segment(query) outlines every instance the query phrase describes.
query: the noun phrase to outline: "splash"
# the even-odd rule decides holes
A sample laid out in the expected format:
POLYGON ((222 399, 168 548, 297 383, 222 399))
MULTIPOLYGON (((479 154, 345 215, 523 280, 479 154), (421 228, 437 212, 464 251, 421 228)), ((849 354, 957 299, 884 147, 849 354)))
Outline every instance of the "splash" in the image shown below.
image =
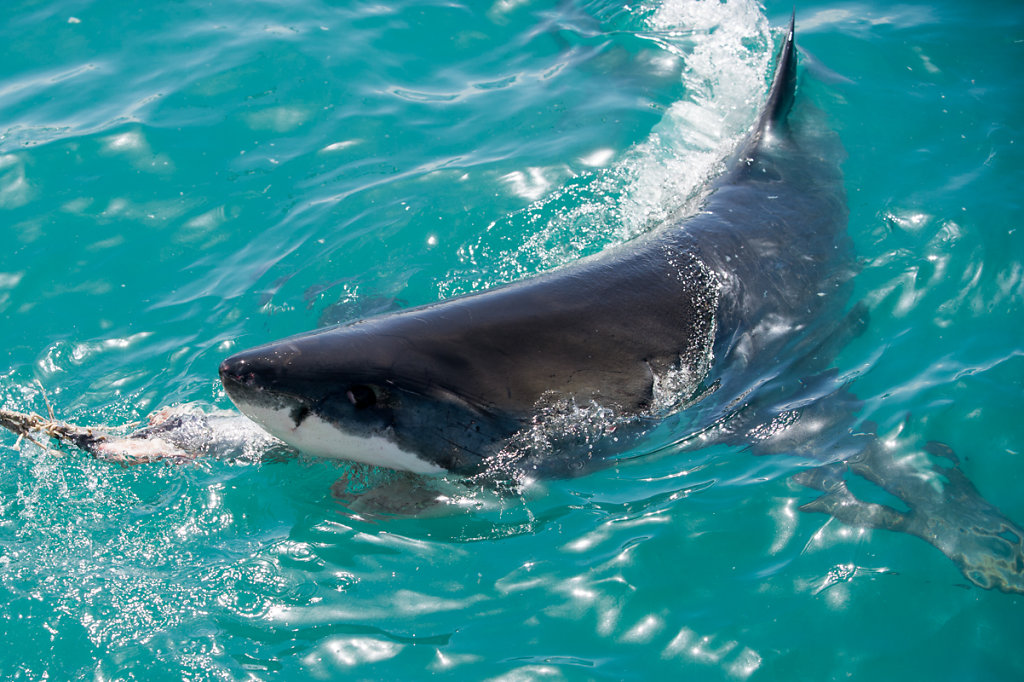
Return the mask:
MULTIPOLYGON (((636 10, 641 24, 635 34, 656 45, 668 60, 680 60, 686 96, 671 106, 646 139, 625 151, 613 166, 581 174, 515 214, 490 224, 477 240, 459 249, 460 268, 439 282, 439 296, 448 297, 492 287, 571 262, 615 244, 626 242, 666 222, 693 213, 700 204, 707 181, 717 173, 752 124, 765 92, 772 54, 770 28, 756 3, 743 0, 732 2, 686 2, 678 0, 653 9, 636 10)), ((663 68, 652 62, 651 69, 663 68)))
POLYGON ((574 399, 560 399, 539 407, 531 424, 518 432, 495 458, 488 475, 506 475, 519 482, 526 480, 531 472, 550 474, 552 470, 559 475, 577 475, 586 471, 588 464, 599 458, 597 450, 609 440, 617 441, 616 431, 630 423, 635 422, 636 418, 624 419, 616 414, 615 410, 594 401, 579 405, 574 399))

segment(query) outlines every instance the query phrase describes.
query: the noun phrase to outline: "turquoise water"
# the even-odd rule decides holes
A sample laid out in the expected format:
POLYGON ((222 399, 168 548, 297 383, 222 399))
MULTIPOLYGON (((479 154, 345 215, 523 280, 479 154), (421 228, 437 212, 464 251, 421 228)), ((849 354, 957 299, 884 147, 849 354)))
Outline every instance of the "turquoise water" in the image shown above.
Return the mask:
MULTIPOLYGON (((61 417, 81 423, 123 425, 170 404, 230 407, 216 379, 217 363, 231 351, 390 305, 414 305, 512 280, 627 239, 681 209, 753 121, 790 3, 665 3, 631 7, 605 2, 451 2, 331 3, 306 0, 288 3, 7 2, 0 30, 0 315, 3 321, 0 407, 45 412, 40 384, 61 417)), ((795 509, 815 496, 789 480, 794 464, 723 447, 642 457, 580 479, 544 482, 510 500, 467 491, 463 512, 414 519, 360 514, 331 487, 341 478, 371 483, 380 473, 306 459, 117 467, 78 454, 46 452, 4 434, 0 449, 0 677, 19 679, 414 679, 431 676, 471 679, 1020 679, 1024 674, 1024 598, 972 587, 948 559, 918 538, 882 531, 859 531, 795 509)), ((900 4, 873 2, 797 4, 802 97, 814 102, 843 140, 852 236, 862 265, 855 296, 871 309, 870 325, 836 360, 880 432, 908 454, 930 439, 951 445, 981 493, 1019 523, 1024 520, 1021 408, 1024 397, 1024 246, 1020 189, 1024 165, 1024 8, 1016 2, 900 4)))

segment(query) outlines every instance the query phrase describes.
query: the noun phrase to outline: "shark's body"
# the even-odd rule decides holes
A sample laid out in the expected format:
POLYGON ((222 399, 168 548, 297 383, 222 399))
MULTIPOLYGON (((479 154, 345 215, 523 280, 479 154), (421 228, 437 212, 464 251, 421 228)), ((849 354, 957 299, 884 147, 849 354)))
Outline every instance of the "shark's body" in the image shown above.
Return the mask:
POLYGON ((572 473, 609 446, 601 432, 615 430, 619 436, 638 430, 714 386, 714 409, 702 411, 702 421, 713 420, 753 386, 782 371, 818 339, 813 320, 842 317, 851 255, 845 230, 847 214, 841 180, 834 162, 804 149, 787 122, 796 84, 796 59, 790 25, 763 112, 722 175, 712 184, 699 214, 676 224, 667 224, 637 240, 548 273, 489 291, 297 336, 236 354, 223 362, 220 372, 226 391, 240 409, 282 440, 310 454, 362 461, 417 472, 479 472, 499 461, 552 474, 572 473), (554 431, 579 409, 606 415, 594 433, 578 434, 571 428, 553 436, 559 445, 539 448, 522 434, 554 431))
POLYGON ((854 272, 843 186, 832 141, 788 120, 796 86, 792 21, 767 101, 757 123, 708 192, 699 213, 685 220, 663 225, 645 237, 555 271, 486 292, 297 336, 236 354, 220 365, 223 384, 237 407, 287 444, 310 454, 359 461, 422 473, 449 471, 490 475, 572 474, 620 449, 667 414, 690 419, 682 428, 696 444, 714 441, 741 444, 760 454, 787 452, 817 462, 798 474, 799 481, 824 493, 801 509, 829 514, 849 524, 889 529, 919 536, 945 553, 973 584, 1024 593, 1024 531, 979 495, 947 448, 933 447, 934 463, 921 468, 889 451, 871 432, 857 433, 857 402, 831 367, 836 351, 864 322, 859 304, 847 312, 849 282, 854 272), (906 511, 858 499, 845 485, 847 475, 857 475, 904 502, 906 511))
MULTIPOLYGON (((837 350, 863 323, 862 305, 846 312, 853 262, 837 149, 828 138, 788 119, 795 90, 795 56, 791 21, 767 101, 757 123, 708 192, 698 215, 664 225, 641 239, 541 276, 486 292, 293 337, 236 354, 223 362, 219 371, 226 390, 240 410, 290 446, 306 453, 423 473, 451 471, 502 479, 528 474, 574 475, 610 453, 627 449, 631 439, 670 414, 690 421, 671 428, 688 443, 730 442, 759 454, 786 453, 807 458, 793 478, 823 494, 800 507, 856 526, 882 528, 918 536, 944 552, 976 586, 1024 594, 1024 530, 979 495, 949 448, 932 442, 913 458, 874 436, 870 425, 856 422, 858 403, 831 366, 837 350), (857 498, 845 484, 854 475, 903 502, 905 510, 857 498)), ((78 446, 101 459, 129 464, 158 460, 185 461, 199 456, 250 457, 283 449, 241 417, 186 409, 157 412, 149 425, 130 434, 68 424, 34 414, 0 410, 0 426, 30 441, 42 436, 78 446)), ((406 476, 403 485, 388 488, 389 509, 421 512, 425 499, 417 482, 438 479, 406 476)))

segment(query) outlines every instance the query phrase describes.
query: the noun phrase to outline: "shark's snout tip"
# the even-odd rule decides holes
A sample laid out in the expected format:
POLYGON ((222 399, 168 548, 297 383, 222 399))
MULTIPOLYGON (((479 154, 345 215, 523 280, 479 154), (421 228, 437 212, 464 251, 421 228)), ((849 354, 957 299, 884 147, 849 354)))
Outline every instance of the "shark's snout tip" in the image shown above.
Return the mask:
POLYGON ((245 360, 237 355, 233 355, 223 360, 220 364, 218 370, 222 384, 226 386, 245 383, 245 379, 247 368, 247 364, 245 360))

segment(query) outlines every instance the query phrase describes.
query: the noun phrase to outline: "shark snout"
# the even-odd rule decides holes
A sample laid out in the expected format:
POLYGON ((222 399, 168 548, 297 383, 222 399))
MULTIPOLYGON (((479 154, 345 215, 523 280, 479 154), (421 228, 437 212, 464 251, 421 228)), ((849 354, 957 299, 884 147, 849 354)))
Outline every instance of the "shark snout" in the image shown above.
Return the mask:
POLYGON ((268 391, 281 392, 281 367, 274 364, 274 357, 251 351, 244 351, 224 359, 219 366, 219 374, 221 382, 229 397, 237 404, 240 399, 247 400, 257 394, 262 394, 268 391))
POLYGON ((255 388, 256 380, 256 373, 251 364, 238 354, 223 360, 219 367, 219 374, 222 384, 230 395, 236 388, 255 388))
POLYGON ((236 361, 234 357, 229 357, 221 362, 219 366, 219 375, 222 381, 236 381, 240 380, 244 371, 244 364, 236 361))
POLYGON ((303 357, 303 352, 290 343, 276 343, 239 352, 223 360, 219 367, 219 376, 227 389, 232 385, 255 389, 276 387, 287 375, 296 375, 309 374, 319 366, 303 357))

